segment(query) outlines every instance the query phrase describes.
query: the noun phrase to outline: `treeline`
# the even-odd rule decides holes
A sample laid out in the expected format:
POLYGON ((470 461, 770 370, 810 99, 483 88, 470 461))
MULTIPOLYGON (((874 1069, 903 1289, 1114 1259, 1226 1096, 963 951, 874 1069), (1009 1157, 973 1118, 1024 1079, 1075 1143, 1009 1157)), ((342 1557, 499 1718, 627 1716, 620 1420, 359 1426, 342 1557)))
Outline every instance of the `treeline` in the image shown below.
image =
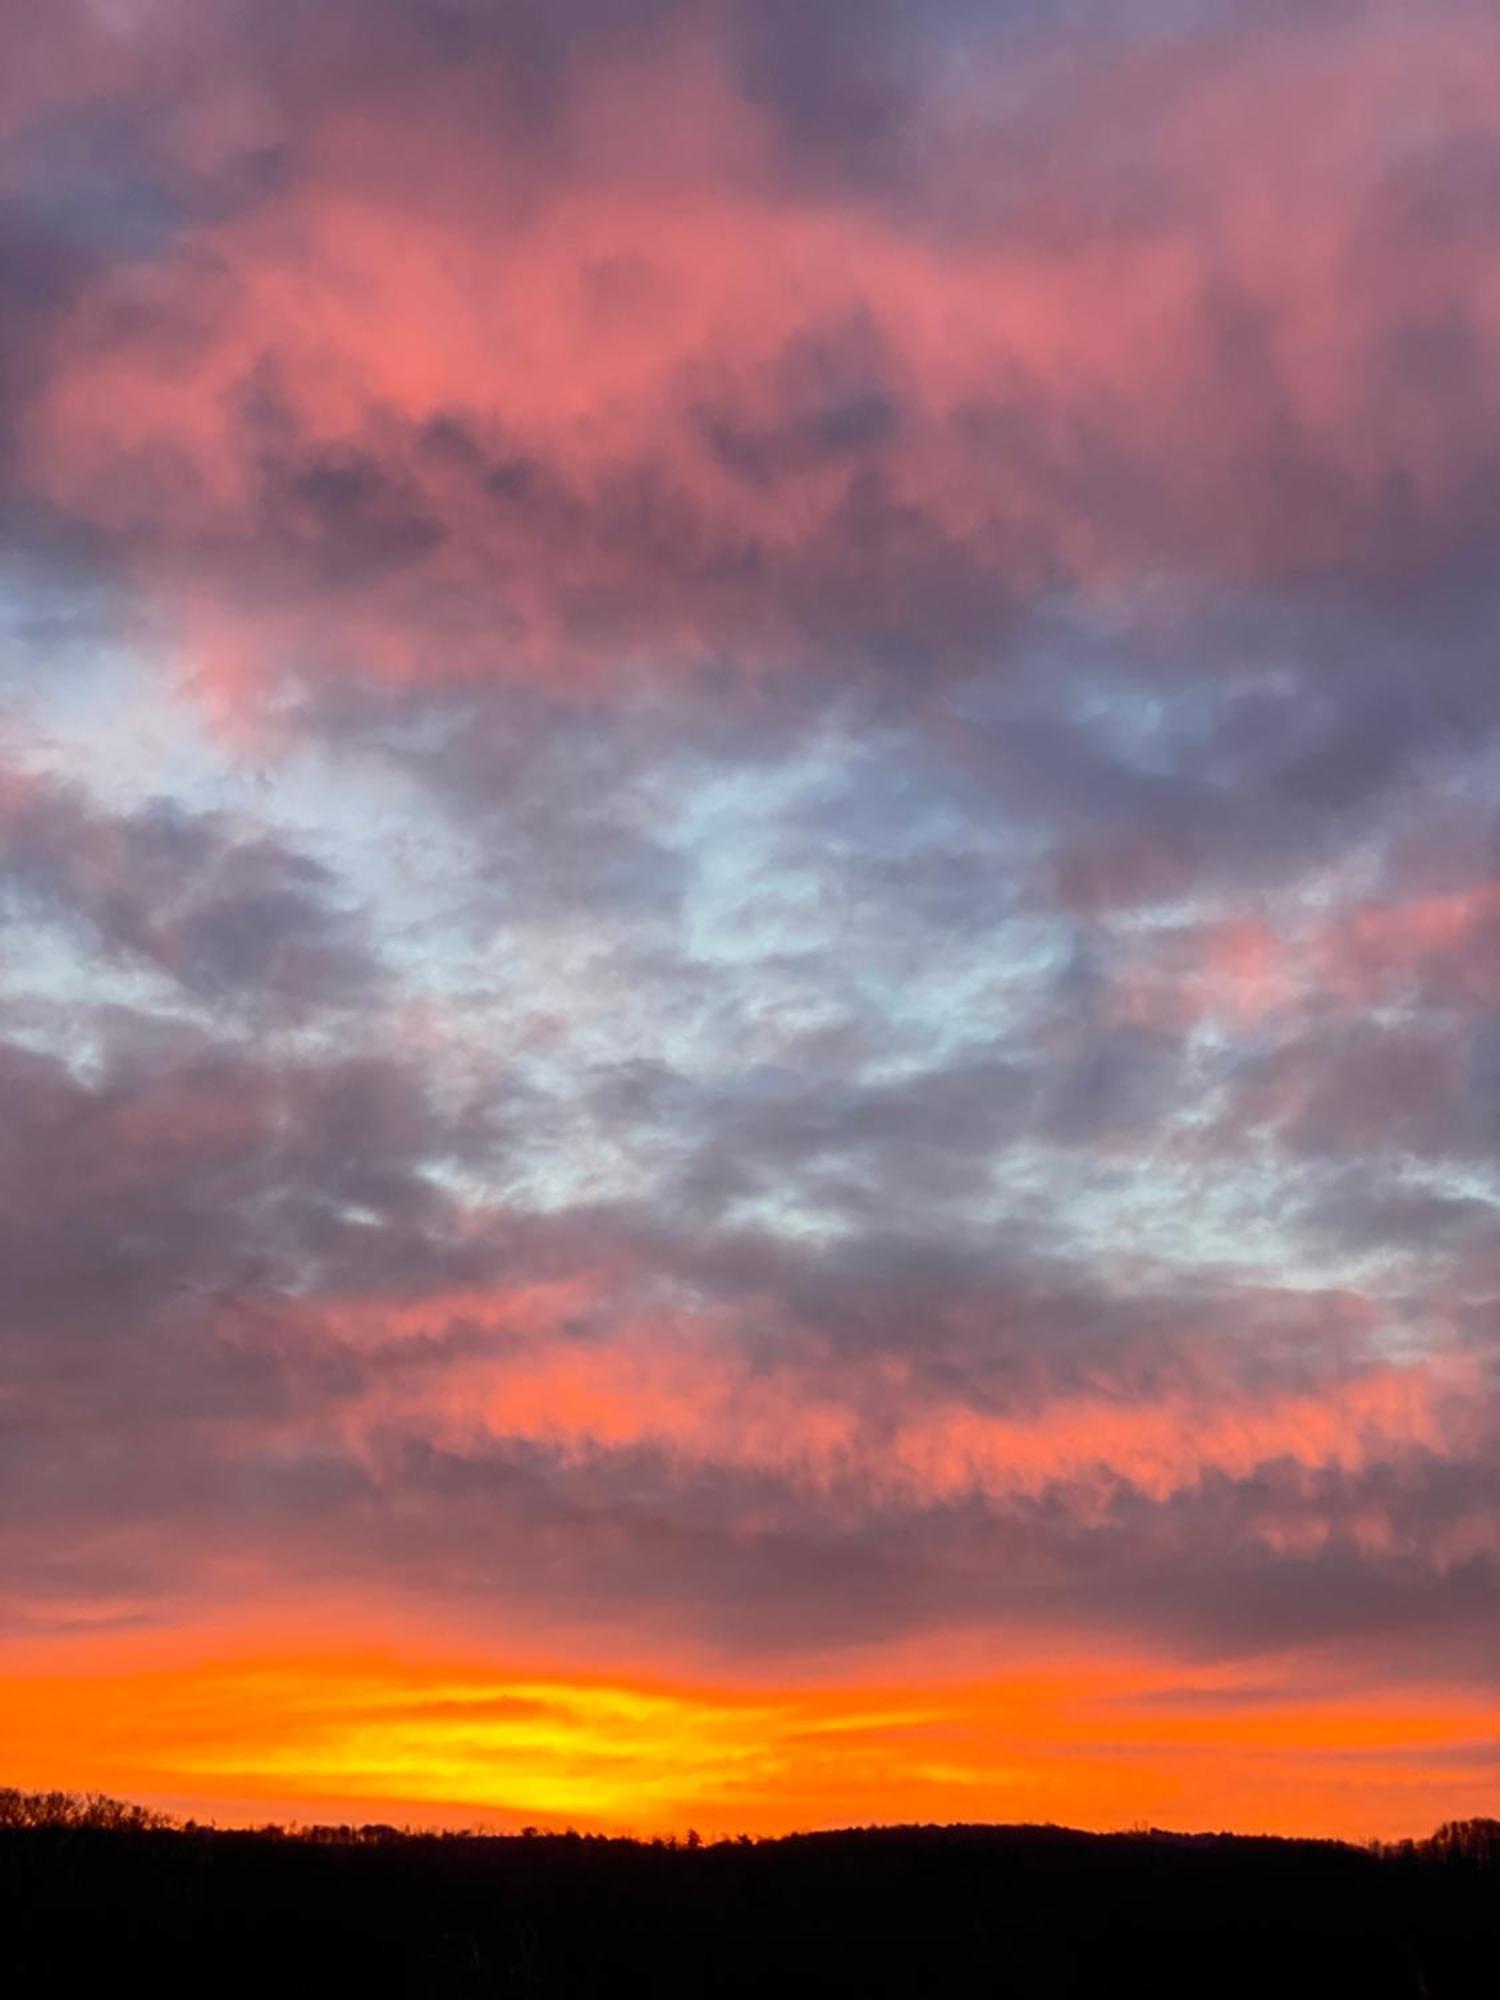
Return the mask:
POLYGON ((135 1833, 186 1829, 174 1816, 97 1793, 76 1793, 63 1791, 31 1792, 0 1786, 0 1828, 73 1828, 135 1833))
POLYGON ((502 1997, 506 2000, 579 2000, 638 1993, 674 2000, 789 2000, 802 1993, 855 2000, 974 1994, 1086 2000, 1298 2000, 1486 2000, 1500 1985, 1500 1820, 1450 1821, 1428 1839, 1375 1846, 1155 1830, 1097 1836, 1056 1827, 890 1827, 759 1840, 634 1840, 582 1833, 432 1833, 377 1824, 216 1830, 93 1794, 0 1790, 0 1936, 14 1992, 86 1991, 98 1980, 144 1979, 155 1993, 502 1997))
MULTIPOLYGON (((236 1836, 321 1844, 369 1845, 396 1842, 551 1841, 695 1851, 705 1844, 696 1830, 639 1840, 633 1836, 582 1834, 573 1829, 545 1833, 531 1825, 516 1834, 396 1826, 386 1822, 266 1824, 231 1830, 236 1836)), ((938 1826, 878 1826, 825 1834, 769 1836, 771 1844, 852 1839, 905 1841, 915 1837, 939 1837, 948 1841, 1021 1835, 1031 1840, 1145 1841, 1200 1848, 1225 1842, 1262 1848, 1278 1846, 1304 1853, 1316 1847, 1347 1853, 1349 1843, 1274 1836, 1247 1836, 1138 1827, 1125 1834, 1085 1834, 1052 1825, 1013 1827, 949 1824, 938 1826)), ((195 1836, 220 1834, 219 1828, 93 1792, 32 1792, 0 1786, 0 1828, 77 1828, 131 1832, 177 1832, 195 1836)), ((1367 1843, 1363 1851, 1386 1860, 1457 1860, 1485 1867, 1500 1867, 1500 1819, 1478 1817, 1444 1822, 1428 1838, 1367 1843)), ((766 1844, 755 1837, 739 1833, 714 1844, 742 1847, 766 1844)))

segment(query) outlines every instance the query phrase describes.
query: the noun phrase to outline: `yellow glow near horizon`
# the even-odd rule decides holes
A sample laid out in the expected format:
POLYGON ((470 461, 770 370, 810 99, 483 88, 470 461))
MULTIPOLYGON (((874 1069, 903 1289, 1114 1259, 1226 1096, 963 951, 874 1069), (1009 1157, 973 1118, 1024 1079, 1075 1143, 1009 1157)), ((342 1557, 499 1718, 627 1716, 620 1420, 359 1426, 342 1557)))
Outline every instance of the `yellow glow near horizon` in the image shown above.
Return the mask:
POLYGON ((313 1657, 239 1658, 133 1672, 32 1674, 0 1680, 0 1776, 25 1786, 95 1788, 229 1822, 327 1817, 509 1826, 525 1823, 655 1833, 696 1825, 710 1834, 900 1820, 1053 1820, 1098 1827, 1154 1823, 1370 1837, 1416 1831, 1482 1806, 1489 1775, 1478 1752, 1494 1722, 1477 1697, 1284 1694, 1246 1698, 1231 1680, 1184 1690, 1126 1663, 1079 1662, 964 1686, 824 1688, 769 1692, 551 1678, 351 1652, 313 1657))

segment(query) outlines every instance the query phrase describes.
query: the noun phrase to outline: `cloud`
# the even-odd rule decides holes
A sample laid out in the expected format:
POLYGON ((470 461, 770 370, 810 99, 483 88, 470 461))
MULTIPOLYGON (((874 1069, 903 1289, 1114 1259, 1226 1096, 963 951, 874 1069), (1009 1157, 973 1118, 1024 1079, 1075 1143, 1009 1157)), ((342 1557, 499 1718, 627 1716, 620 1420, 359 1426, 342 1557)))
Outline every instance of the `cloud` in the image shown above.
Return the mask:
MULTIPOLYGON (((0 1418, 9 1486, 0 1554, 31 1645, 94 1664, 138 1642, 181 1670, 192 1632, 263 1601, 270 1649, 456 1630, 483 1658, 448 1696, 395 1677, 342 1742, 435 1812, 451 1805, 454 1702, 510 1771, 511 1800, 636 1797, 600 1771, 595 1732, 622 1718, 701 1805, 789 1819, 865 1793, 858 1765, 807 1748, 805 1710, 886 1744, 871 1811, 933 1767, 933 1810, 989 1811, 1012 1796, 1130 1820, 1151 1790, 1275 1816, 1237 1689, 1277 1689, 1273 1774, 1318 1796, 1320 1824, 1394 1829, 1425 1722, 1388 1702, 1390 1761, 1362 1778, 1361 1678, 1377 1654, 1391 1687, 1479 1687, 1494 1676, 1496 825, 1493 19, 1479 6, 1030 8, 610 0, 74 5, 18 22, 0 98, 0 583, 0 928, 0 1418), (1142 1655, 1174 1736, 1070 1794, 1057 1747, 1107 1760, 1142 1655), (1086 1729, 993 1668, 1029 1654, 1095 1660, 1106 1689, 1086 1729), (939 1675, 989 1686, 925 1706, 898 1756, 858 1690, 939 1675), (708 1798, 705 1758, 769 1758, 768 1788, 708 1798), (551 1730, 557 1752, 528 1763, 520 1725, 551 1730)), ((289 1719, 268 1751, 153 1767, 157 1788, 332 1783, 289 1719)), ((1442 1754, 1476 1740, 1466 1693, 1442 1754)))
MULTIPOLYGON (((680 10, 598 7, 564 32, 528 10, 383 10, 363 55, 313 34, 306 82, 250 73, 287 131, 277 170, 203 206, 184 196, 165 240, 96 272, 52 315, 25 433, 26 479, 41 501, 117 547, 201 668, 254 709, 287 675, 472 685, 502 678, 600 687, 629 659, 922 672, 971 668, 1057 592, 1126 599, 1168 570, 1188 593, 1220 585, 1414 592, 1491 534, 1495 483, 1474 405, 1494 331, 1474 270, 1484 211, 1445 200, 1487 154, 1483 20, 1456 6, 1426 35, 1379 16, 1183 43, 1153 39, 1062 72, 1028 49, 1051 128, 1044 146, 1031 109, 959 118, 900 202, 854 168, 898 116, 891 92, 950 104, 961 84, 911 76, 901 48, 961 10, 884 20, 743 9, 726 51, 680 10), (826 194, 780 183, 778 148, 785 136, 848 156, 826 194), (542 128, 484 88, 513 87, 531 62, 570 79, 542 128), (1403 103, 1429 106, 1435 137, 1396 139, 1387 112, 1398 73, 1403 103), (1144 181, 1137 214, 1104 188, 1122 150, 1144 181), (993 179, 1007 190, 998 211, 969 219, 960 191, 993 179), (1275 188, 1296 194, 1298 229, 1266 226, 1275 188), (1270 149, 1259 110, 1273 89, 1284 108, 1270 149), (1422 357, 1444 339, 1458 360, 1433 368, 1422 357)), ((279 35, 227 9, 176 53, 218 79, 220 50, 279 50, 279 35)), ((146 30, 90 116, 125 120, 169 37, 146 30)), ((1347 742, 1286 778, 1326 795, 1347 742)), ((188 139, 166 134, 159 172, 194 185, 188 139)))
POLYGON ((150 967, 200 1002, 271 1007, 293 1015, 367 999, 378 978, 375 956, 361 935, 358 915, 337 905, 331 872, 309 856, 211 814, 185 812, 166 799, 125 815, 96 808, 78 789, 18 769, 0 776, 0 892, 14 921, 59 924, 80 933, 87 946, 107 957, 150 967))

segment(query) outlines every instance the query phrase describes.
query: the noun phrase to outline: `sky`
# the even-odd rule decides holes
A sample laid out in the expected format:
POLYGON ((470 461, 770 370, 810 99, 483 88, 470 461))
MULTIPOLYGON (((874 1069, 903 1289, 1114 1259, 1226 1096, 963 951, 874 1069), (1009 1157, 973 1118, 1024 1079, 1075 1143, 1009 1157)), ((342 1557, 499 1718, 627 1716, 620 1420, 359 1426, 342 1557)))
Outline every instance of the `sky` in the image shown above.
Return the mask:
POLYGON ((1500 1729, 1500 14, 1482 0, 114 0, 2 0, 0 134, 0 1779, 113 1792, 198 1817, 740 1832, 898 1820, 1045 1820, 1396 1837, 1496 1807, 1500 1729))

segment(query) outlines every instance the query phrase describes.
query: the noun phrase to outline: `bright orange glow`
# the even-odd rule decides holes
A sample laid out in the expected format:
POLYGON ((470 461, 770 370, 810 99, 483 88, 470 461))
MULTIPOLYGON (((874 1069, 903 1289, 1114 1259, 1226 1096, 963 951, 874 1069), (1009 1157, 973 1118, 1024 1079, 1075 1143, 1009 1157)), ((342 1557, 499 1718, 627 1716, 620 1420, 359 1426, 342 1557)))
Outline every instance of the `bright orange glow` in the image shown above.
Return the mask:
POLYGON ((860 1685, 751 1688, 662 1680, 550 1676, 478 1662, 354 1650, 330 1654, 208 1654, 193 1665, 105 1669, 78 1659, 69 1671, 12 1674, 1 1683, 0 1763, 14 1783, 98 1788, 231 1823, 326 1819, 626 1830, 780 1831, 800 1827, 893 1821, 1048 1820, 1106 1829, 1148 1822, 1362 1838, 1422 1830, 1453 1812, 1481 1811, 1495 1774, 1483 1761, 1496 1717, 1480 1699, 1449 1688, 1370 1693, 1148 1662, 1071 1657, 976 1681, 909 1684, 873 1676, 860 1685))

